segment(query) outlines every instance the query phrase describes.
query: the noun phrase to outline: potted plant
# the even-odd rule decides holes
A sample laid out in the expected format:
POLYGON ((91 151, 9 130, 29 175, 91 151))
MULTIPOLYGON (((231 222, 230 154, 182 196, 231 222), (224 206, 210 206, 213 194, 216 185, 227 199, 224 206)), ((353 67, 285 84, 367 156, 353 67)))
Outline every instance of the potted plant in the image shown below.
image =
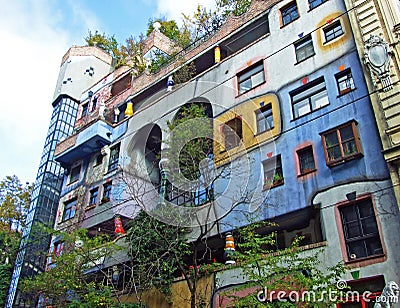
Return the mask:
POLYGON ((277 185, 283 184, 283 176, 277 173, 275 174, 274 175, 273 180, 273 184, 274 186, 277 185))
POLYGON ((103 196, 101 200, 101 203, 105 203, 111 200, 110 199, 110 198, 106 196, 103 196))

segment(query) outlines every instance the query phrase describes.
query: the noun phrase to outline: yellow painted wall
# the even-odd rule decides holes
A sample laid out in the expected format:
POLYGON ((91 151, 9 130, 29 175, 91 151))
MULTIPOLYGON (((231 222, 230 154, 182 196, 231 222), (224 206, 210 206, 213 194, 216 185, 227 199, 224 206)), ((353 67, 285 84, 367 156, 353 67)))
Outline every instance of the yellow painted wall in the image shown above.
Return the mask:
POLYGON ((242 153, 245 151, 262 143, 273 140, 281 131, 281 118, 278 98, 273 92, 265 95, 257 97, 240 104, 216 118, 214 124, 214 154, 216 165, 222 165, 231 157, 242 153), (224 149, 224 137, 221 131, 221 125, 235 118, 236 117, 242 118, 242 145, 228 150, 224 149), (274 123, 273 129, 257 134, 256 111, 261 107, 260 103, 264 103, 264 106, 271 104, 274 123))
POLYGON ((323 52, 327 52, 337 48, 345 42, 351 37, 351 29, 349 21, 347 17, 341 12, 337 12, 329 15, 324 18, 321 22, 317 24, 317 31, 316 31, 318 47, 323 52), (337 20, 336 18, 340 18, 341 23, 344 34, 338 38, 327 43, 325 43, 325 37, 324 33, 323 28, 328 25, 328 20, 333 22, 337 20), (343 15, 340 17, 338 16, 343 15))
MULTIPOLYGON (((190 308, 190 292, 184 279, 173 283, 171 288, 172 294, 169 302, 160 291, 154 289, 146 291, 141 294, 142 301, 146 306, 148 308, 190 308)), ((206 308, 211 307, 211 301, 213 286, 213 275, 201 278, 197 283, 197 306, 206 308)), ((138 302, 137 298, 133 293, 122 297, 121 301, 125 303, 133 303, 138 302)))

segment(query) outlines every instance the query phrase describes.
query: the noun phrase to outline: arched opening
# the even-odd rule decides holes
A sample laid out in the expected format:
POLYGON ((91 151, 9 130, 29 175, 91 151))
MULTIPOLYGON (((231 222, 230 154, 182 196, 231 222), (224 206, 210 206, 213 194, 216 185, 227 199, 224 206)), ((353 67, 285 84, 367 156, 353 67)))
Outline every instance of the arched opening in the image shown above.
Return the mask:
POLYGON ((162 132, 159 126, 155 124, 150 124, 143 127, 136 133, 131 142, 132 145, 129 150, 131 159, 131 171, 137 175, 146 179, 147 179, 157 188, 160 184, 160 171, 159 166, 161 147, 162 132))
POLYGON ((214 174, 213 153, 213 114, 211 104, 207 101, 201 99, 197 99, 187 103, 180 108, 175 115, 172 121, 168 123, 169 137, 166 142, 168 149, 168 175, 162 184, 161 191, 165 199, 173 204, 185 206, 199 206, 213 200, 214 196, 213 191, 213 178, 214 174))

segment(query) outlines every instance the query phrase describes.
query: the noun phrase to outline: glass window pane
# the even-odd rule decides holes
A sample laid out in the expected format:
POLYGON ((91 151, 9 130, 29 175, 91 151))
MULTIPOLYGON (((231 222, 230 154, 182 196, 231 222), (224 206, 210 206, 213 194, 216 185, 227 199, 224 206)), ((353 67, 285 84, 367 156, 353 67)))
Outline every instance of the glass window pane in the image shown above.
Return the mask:
POLYGON ((340 146, 332 146, 334 147, 327 148, 328 157, 329 161, 333 161, 341 158, 342 157, 340 149, 340 146))
POLYGON ((344 156, 352 155, 353 154, 358 153, 355 141, 348 141, 350 142, 343 143, 343 150, 344 156))
POLYGON ((242 93, 243 93, 251 89, 252 88, 251 79, 247 79, 247 80, 240 83, 239 86, 239 92, 242 93))
POLYGON ((366 241, 366 247, 367 253, 368 255, 372 255, 383 254, 383 251, 382 246, 380 242, 379 237, 375 237, 366 241))
POLYGON ((345 222, 353 221, 357 219, 357 215, 356 208, 355 206, 348 206, 343 208, 342 207, 341 211, 344 223, 345 222))
POLYGON ((294 111, 294 117, 296 118, 309 113, 311 112, 310 104, 308 99, 305 99, 305 100, 298 102, 297 103, 293 105, 294 111))
POLYGON ((345 226, 346 235, 347 239, 349 239, 357 237, 362 236, 362 232, 358 221, 354 221, 354 222, 347 223, 345 226))
POLYGON ((325 135, 325 143, 327 147, 329 147, 334 146, 339 144, 338 136, 337 135, 336 131, 329 133, 325 135))
POLYGON ((352 242, 347 244, 349 256, 351 259, 353 254, 355 257, 355 259, 360 258, 361 258, 369 256, 367 254, 366 247, 364 241, 361 240, 359 241, 352 242))
POLYGON ((370 234, 374 234, 378 233, 378 230, 376 222, 375 217, 370 217, 362 220, 362 224, 363 234, 366 235, 370 234))
POLYGON ((347 140, 354 139, 354 135, 353 132, 352 127, 353 126, 350 125, 340 128, 340 134, 342 142, 346 141, 347 140))
POLYGON ((329 104, 329 102, 326 89, 323 91, 318 93, 311 97, 311 102, 313 111, 314 110, 320 108, 329 104))
POLYGON ((259 72, 251 77, 251 83, 253 88, 257 86, 258 85, 259 85, 264 82, 265 78, 264 80, 264 72, 262 71, 260 72, 259 72))

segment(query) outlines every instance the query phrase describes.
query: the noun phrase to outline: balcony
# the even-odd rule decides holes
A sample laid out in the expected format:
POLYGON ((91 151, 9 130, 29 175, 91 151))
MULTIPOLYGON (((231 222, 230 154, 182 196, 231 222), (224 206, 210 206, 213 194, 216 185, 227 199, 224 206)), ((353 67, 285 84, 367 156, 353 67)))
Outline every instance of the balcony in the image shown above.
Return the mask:
POLYGON ((59 162, 64 167, 68 167, 76 160, 92 154, 99 151, 102 147, 111 143, 112 128, 104 122, 99 120, 85 129, 61 142, 57 146, 55 150, 55 160, 59 162))

